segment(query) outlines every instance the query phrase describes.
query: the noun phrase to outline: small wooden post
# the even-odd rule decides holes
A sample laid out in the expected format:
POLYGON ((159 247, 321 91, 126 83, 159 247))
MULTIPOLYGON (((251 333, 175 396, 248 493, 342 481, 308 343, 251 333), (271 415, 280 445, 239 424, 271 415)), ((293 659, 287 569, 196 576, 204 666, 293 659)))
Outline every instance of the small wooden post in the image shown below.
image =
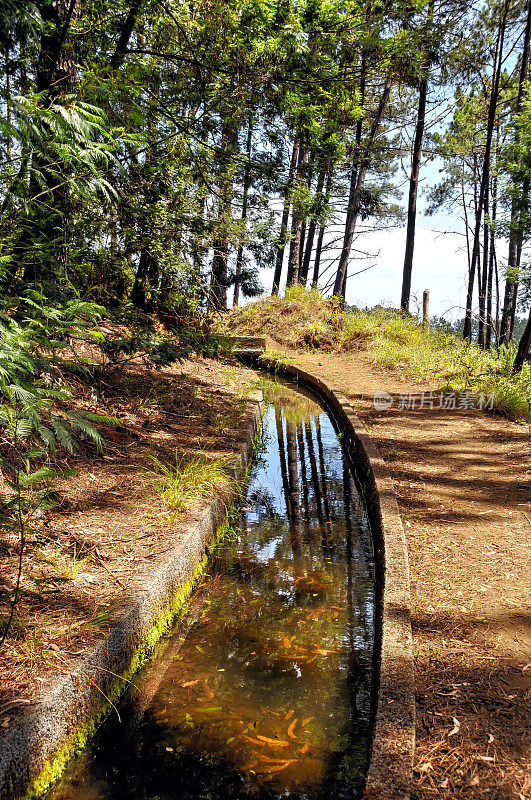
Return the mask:
POLYGON ((430 326, 429 301, 429 290, 424 290, 423 295, 423 326, 429 330, 430 326))

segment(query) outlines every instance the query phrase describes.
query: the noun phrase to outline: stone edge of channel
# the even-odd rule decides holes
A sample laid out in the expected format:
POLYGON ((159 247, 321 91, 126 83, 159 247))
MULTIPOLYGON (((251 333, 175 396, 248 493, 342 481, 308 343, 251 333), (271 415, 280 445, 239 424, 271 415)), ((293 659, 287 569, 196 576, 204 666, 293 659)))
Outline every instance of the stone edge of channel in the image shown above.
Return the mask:
POLYGON ((363 800, 409 800, 411 791, 415 737, 415 702, 410 594, 409 562, 404 530, 390 473, 378 449, 345 396, 322 379, 298 366, 285 364, 279 367, 278 372, 296 379, 318 394, 326 403, 348 435, 367 490, 366 502, 377 550, 381 574, 380 606, 381 626, 378 696, 371 754, 363 800))
MULTIPOLYGON (((209 549, 228 516, 227 507, 221 500, 213 500, 208 506, 146 587, 141 596, 135 599, 119 622, 103 640, 96 645, 76 668, 56 685, 35 708, 24 716, 0 738, 0 800, 40 797, 61 775, 71 757, 82 749, 100 722, 127 688, 131 679, 163 634, 167 632, 199 580, 207 562, 209 549)), ((244 421, 247 432, 245 442, 233 459, 230 469, 235 480, 232 502, 236 501, 239 489, 237 482, 244 480, 251 457, 263 410, 263 396, 260 390, 250 398, 252 405, 244 421)))

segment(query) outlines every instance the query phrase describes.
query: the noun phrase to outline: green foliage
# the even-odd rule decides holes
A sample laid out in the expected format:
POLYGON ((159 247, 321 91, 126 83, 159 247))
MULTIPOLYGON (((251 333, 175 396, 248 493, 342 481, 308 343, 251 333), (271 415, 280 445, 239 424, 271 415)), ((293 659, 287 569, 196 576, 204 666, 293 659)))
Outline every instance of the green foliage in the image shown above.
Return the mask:
POLYGON ((140 356, 150 365, 160 369, 177 361, 181 362, 193 353, 212 357, 222 350, 226 349, 226 337, 210 328, 206 321, 193 314, 167 320, 175 326, 174 332, 168 333, 156 326, 156 320, 148 315, 139 315, 134 312, 129 317, 130 332, 120 336, 109 337, 100 343, 100 347, 112 364, 122 367, 129 361, 140 356))
MULTIPOLYGON (((223 295, 237 279, 242 295, 255 296, 260 290, 256 269, 273 265, 279 236, 270 199, 290 190, 297 215, 330 218, 325 200, 300 175, 290 188, 285 184, 286 162, 295 139, 303 143, 315 166, 338 167, 337 195, 344 196, 357 123, 364 115, 370 118, 380 83, 390 70, 400 83, 402 72, 415 70, 418 37, 412 24, 423 5, 396 1, 366 9, 355 0, 306 4, 209 0, 206 7, 183 4, 140 4, 133 16, 129 41, 122 41, 133 6, 121 0, 111 6, 88 0, 69 18, 66 5, 7 0, 2 6, 8 74, 0 83, 6 101, 0 119, 0 265, 6 287, 18 280, 52 284, 57 278, 72 283, 81 296, 115 306, 129 300, 145 311, 171 314, 182 293, 206 306, 214 261, 223 295), (359 81, 359 54, 364 53, 375 81, 363 109, 359 81), (50 74, 42 75, 42 64, 52 65, 50 74), (253 132, 246 147, 247 131, 253 132)), ((363 213, 376 214, 385 204, 383 187, 372 185, 364 190, 363 213)))
POLYGON ((298 363, 297 360, 286 354, 275 350, 267 350, 259 356, 258 361, 261 366, 277 371, 287 366, 298 363))
POLYGON ((104 110, 73 96, 63 96, 62 102, 44 103, 39 95, 11 97, 9 119, 0 119, 0 136, 7 140, 12 151, 22 154, 15 169, 11 161, 0 163, 0 188, 3 200, 0 210, 0 231, 3 237, 0 252, 0 281, 9 286, 16 275, 51 278, 60 275, 60 263, 64 256, 64 203, 68 202, 73 208, 100 203, 109 204, 116 199, 117 193, 107 176, 115 148, 109 133, 104 110))
POLYGON ((151 474, 151 478, 168 512, 168 518, 171 523, 175 522, 179 514, 188 509, 198 500, 218 497, 225 501, 229 496, 231 488, 233 482, 220 461, 210 461, 202 454, 187 458, 176 453, 174 465, 168 465, 153 457, 154 470, 151 474))
POLYGON ((191 350, 186 344, 178 342, 175 338, 154 332, 150 329, 135 330, 130 336, 111 338, 102 343, 102 349, 112 362, 123 366, 128 360, 141 354, 145 356, 152 365, 159 367, 168 365, 178 360, 183 360, 190 354, 191 350))
POLYGON ((29 292, 20 299, 16 313, 22 324, 4 313, 0 320, 0 427, 3 445, 0 449, 0 467, 7 490, 0 497, 0 526, 5 531, 15 532, 19 539, 19 565, 15 589, 12 594, 10 615, 3 627, 2 643, 9 633, 21 587, 23 555, 26 540, 36 514, 53 506, 57 498, 54 485, 58 477, 67 477, 73 473, 66 470, 57 471, 51 464, 51 457, 58 448, 73 454, 82 438, 101 448, 103 441, 94 423, 119 424, 118 420, 71 407, 74 399, 73 391, 64 384, 61 371, 65 363, 61 353, 72 337, 86 335, 89 340, 100 339, 87 325, 99 317, 103 309, 77 301, 68 301, 60 306, 45 304, 43 295, 29 292))

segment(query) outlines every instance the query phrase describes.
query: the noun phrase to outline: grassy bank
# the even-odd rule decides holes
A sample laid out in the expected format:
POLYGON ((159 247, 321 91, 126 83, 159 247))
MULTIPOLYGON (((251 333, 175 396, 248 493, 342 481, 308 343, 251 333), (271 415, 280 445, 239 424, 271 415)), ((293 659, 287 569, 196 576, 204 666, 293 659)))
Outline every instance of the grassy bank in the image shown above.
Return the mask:
POLYGON ((430 382, 435 388, 453 391, 470 391, 477 395, 495 395, 495 408, 510 419, 522 421, 531 419, 531 367, 527 363, 519 375, 513 376, 511 371, 516 351, 515 345, 499 350, 483 351, 474 344, 469 345, 454 333, 437 326, 427 332, 417 320, 387 309, 377 308, 370 310, 342 309, 336 300, 325 299, 316 291, 297 288, 288 291, 285 298, 268 298, 231 311, 222 321, 223 330, 230 333, 267 335, 281 344, 297 349, 347 353, 363 349, 376 365, 397 370, 420 382, 430 382))

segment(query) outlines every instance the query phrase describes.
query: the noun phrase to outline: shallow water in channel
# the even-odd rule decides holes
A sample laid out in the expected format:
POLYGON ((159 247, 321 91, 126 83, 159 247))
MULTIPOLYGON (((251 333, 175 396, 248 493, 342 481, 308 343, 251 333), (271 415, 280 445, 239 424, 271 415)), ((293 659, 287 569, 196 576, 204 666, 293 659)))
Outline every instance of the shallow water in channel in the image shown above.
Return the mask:
POLYGON ((160 647, 155 658, 139 675, 118 712, 111 715, 82 756, 72 764, 59 784, 48 795, 49 800, 219 800, 230 798, 308 798, 355 798, 362 789, 370 742, 374 631, 374 568, 370 535, 363 506, 332 422, 313 397, 291 386, 264 380, 267 404, 260 444, 238 529, 218 547, 205 581, 192 600, 183 627, 160 647))

